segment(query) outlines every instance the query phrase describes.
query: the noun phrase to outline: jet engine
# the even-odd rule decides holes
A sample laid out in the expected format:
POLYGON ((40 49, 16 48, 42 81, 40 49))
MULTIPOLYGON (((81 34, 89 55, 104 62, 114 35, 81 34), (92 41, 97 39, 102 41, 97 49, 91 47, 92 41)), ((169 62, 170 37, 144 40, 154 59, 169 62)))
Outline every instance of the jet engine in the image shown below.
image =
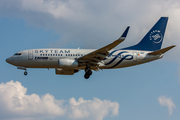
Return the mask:
POLYGON ((70 69, 66 69, 56 68, 56 74, 63 75, 72 75, 77 72, 78 72, 78 70, 70 69))
POLYGON ((69 59, 65 58, 63 59, 59 59, 58 62, 58 68, 62 68, 65 69, 63 68, 68 69, 77 69, 78 67, 78 61, 75 59, 69 59))

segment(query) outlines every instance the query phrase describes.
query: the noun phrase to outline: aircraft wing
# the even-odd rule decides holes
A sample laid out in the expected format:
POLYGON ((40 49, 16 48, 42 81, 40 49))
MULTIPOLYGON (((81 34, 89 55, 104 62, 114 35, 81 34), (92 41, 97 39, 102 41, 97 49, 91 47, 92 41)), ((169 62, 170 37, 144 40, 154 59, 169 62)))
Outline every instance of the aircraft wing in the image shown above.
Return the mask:
POLYGON ((108 45, 106 45, 106 46, 96 50, 84 56, 77 59, 79 62, 83 62, 84 64, 84 62, 93 64, 95 65, 99 62, 106 58, 106 56, 110 55, 109 54, 108 50, 109 51, 125 40, 126 37, 130 27, 128 26, 120 38, 116 40, 112 43, 108 45))

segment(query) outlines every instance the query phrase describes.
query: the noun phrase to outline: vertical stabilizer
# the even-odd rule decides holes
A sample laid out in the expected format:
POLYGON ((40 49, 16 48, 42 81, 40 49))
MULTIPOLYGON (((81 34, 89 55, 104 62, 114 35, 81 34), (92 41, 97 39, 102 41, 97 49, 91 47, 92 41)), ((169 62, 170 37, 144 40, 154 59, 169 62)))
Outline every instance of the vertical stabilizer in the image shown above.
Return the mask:
POLYGON ((125 48, 122 49, 124 50, 126 49, 131 50, 140 50, 151 51, 155 51, 161 49, 162 44, 165 33, 167 23, 168 19, 168 17, 161 17, 159 20, 151 29, 144 37, 139 43, 133 46, 125 48))

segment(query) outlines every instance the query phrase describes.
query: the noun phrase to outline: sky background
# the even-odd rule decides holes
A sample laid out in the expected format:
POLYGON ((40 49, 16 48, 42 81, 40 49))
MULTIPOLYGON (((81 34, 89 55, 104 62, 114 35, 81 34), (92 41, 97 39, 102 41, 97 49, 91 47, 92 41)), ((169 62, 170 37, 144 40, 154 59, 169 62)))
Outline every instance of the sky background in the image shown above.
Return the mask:
POLYGON ((124 1, 118 0, 92 0, 88 1, 80 0, 0 0, 0 66, 0 119, 3 120, 64 120, 146 120, 180 120, 180 57, 179 53, 180 49, 179 45, 180 43, 180 2, 177 0, 128 0, 124 1), (5 62, 5 59, 20 51, 28 49, 45 48, 87 48, 97 49, 106 45, 119 38, 127 26, 131 27, 126 40, 115 48, 121 48, 133 45, 139 42, 152 26, 158 21, 161 16, 167 16, 169 19, 162 47, 167 47, 173 45, 178 45, 166 53, 162 59, 136 66, 119 69, 105 70, 93 73, 89 80, 84 79, 84 70, 72 76, 55 75, 55 69, 28 69, 28 75, 24 76, 24 71, 17 68, 5 62))

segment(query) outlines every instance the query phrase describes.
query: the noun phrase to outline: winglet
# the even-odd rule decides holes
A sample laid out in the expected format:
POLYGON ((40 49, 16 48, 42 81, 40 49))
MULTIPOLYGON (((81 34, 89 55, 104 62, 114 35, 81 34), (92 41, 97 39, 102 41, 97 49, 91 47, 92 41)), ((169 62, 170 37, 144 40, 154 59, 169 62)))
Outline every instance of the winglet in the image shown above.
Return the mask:
POLYGON ((150 55, 158 55, 163 54, 171 49, 177 45, 174 45, 167 47, 153 52, 147 54, 150 55))
POLYGON ((128 33, 130 26, 128 26, 124 32, 118 40, 124 40, 126 37, 128 33))

